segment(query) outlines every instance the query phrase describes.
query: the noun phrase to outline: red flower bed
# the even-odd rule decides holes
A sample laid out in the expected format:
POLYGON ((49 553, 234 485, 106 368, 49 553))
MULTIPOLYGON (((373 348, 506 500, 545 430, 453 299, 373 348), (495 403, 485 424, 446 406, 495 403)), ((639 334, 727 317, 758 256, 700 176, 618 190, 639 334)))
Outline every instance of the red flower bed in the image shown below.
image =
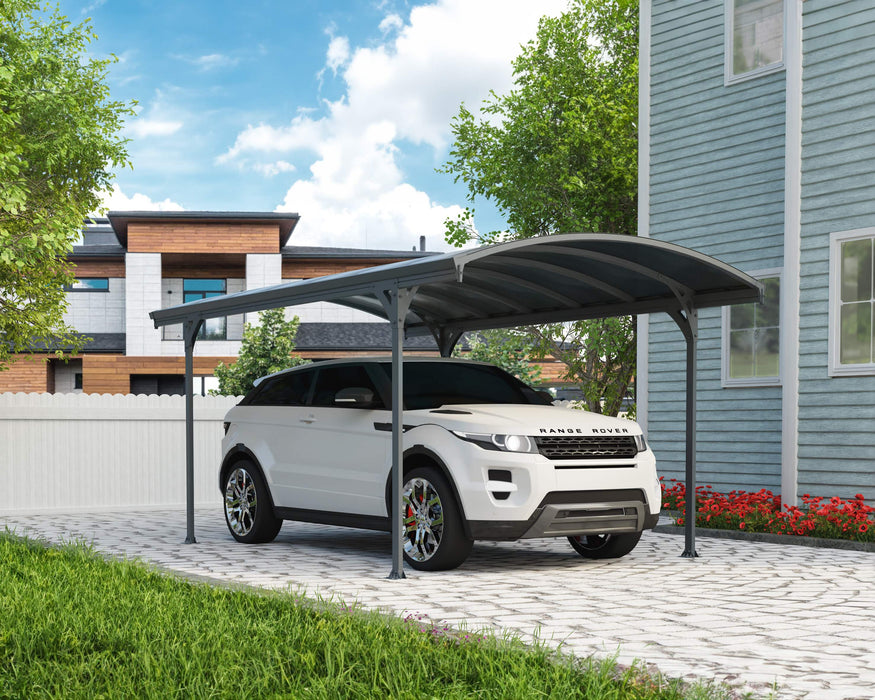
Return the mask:
MULTIPOLYGON (((764 489, 757 492, 733 491, 726 495, 713 491, 710 486, 697 486, 696 491, 696 525, 709 528, 842 539, 864 542, 875 542, 875 508, 866 504, 862 494, 857 494, 853 500, 844 500, 838 497, 827 499, 806 494, 801 497, 803 507, 782 505, 781 496, 764 489)), ((684 483, 670 478, 670 486, 662 483, 663 507, 679 513, 675 524, 682 525, 686 516, 686 488, 684 483)))

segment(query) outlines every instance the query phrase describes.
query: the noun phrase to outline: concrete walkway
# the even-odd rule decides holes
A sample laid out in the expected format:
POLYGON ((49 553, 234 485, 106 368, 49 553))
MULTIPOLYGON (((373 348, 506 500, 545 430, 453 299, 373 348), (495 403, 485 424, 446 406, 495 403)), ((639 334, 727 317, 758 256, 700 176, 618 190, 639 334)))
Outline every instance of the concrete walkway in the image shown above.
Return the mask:
POLYGON ((655 665, 667 676, 722 680, 739 689, 766 694, 775 686, 775 697, 826 700, 842 698, 875 698, 875 554, 698 538, 699 560, 681 559, 682 537, 647 532, 634 552, 623 559, 598 562, 581 559, 564 540, 532 540, 513 543, 477 543, 468 561, 455 571, 428 574, 407 570, 407 580, 387 580, 391 565, 391 543, 388 534, 287 522, 275 543, 250 547, 236 543, 227 532, 220 508, 206 508, 197 510, 197 545, 184 545, 185 519, 183 510, 149 510, 112 513, 0 517, 0 527, 52 542, 84 540, 111 556, 137 558, 185 575, 278 589, 286 587, 400 615, 424 615, 433 620, 476 631, 484 627, 511 631, 528 640, 534 636, 578 655, 614 655, 625 665, 637 659, 655 665))

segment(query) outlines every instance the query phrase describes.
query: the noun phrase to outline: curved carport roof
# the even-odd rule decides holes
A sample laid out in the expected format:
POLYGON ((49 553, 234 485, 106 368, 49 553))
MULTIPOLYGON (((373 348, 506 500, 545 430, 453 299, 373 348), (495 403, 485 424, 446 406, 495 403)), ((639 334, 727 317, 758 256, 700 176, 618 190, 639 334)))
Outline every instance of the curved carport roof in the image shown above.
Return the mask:
MULTIPOLYGON (((188 402, 191 402, 191 359, 197 332, 204 319, 327 300, 373 314, 389 321, 393 331, 393 484, 400 495, 401 465, 401 340, 404 335, 434 334, 442 354, 448 355, 463 331, 660 312, 668 313, 679 325, 687 341, 687 431, 686 462, 688 498, 692 499, 695 481, 695 349, 697 334, 697 309, 759 300, 763 291, 759 281, 714 258, 680 246, 651 239, 609 234, 562 234, 496 244, 323 277, 277 285, 189 303, 151 312, 156 327, 179 323, 184 324, 188 402)), ((392 576, 403 576, 400 547, 400 500, 393 498, 393 564, 392 576)), ((687 518, 684 556, 696 557, 693 518, 687 518)), ((193 480, 193 448, 188 436, 191 429, 190 406, 187 415, 187 468, 193 480)), ((190 486, 189 503, 189 529, 187 541, 194 541, 192 490, 190 486)))

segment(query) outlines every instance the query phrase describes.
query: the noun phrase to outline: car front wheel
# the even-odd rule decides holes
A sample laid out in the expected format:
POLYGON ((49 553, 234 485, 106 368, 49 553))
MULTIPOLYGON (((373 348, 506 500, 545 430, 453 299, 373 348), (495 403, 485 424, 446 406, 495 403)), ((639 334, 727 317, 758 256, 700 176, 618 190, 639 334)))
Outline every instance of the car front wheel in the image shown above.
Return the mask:
POLYGON ((405 560, 414 569, 432 571, 457 568, 469 555, 474 542, 465 535, 460 511, 447 481, 439 471, 430 467, 421 467, 412 470, 407 474, 402 494, 402 518, 403 522, 402 543, 405 560))
POLYGON ((583 535, 567 537, 571 545, 584 558, 599 559, 619 558, 631 552, 640 540, 642 534, 640 531, 633 533, 583 535))
POLYGON ((232 466, 225 480, 224 495, 224 509, 226 521, 230 532, 237 541, 245 543, 261 543, 273 541, 282 526, 282 520, 273 515, 268 490, 260 471, 248 460, 240 460, 232 466))

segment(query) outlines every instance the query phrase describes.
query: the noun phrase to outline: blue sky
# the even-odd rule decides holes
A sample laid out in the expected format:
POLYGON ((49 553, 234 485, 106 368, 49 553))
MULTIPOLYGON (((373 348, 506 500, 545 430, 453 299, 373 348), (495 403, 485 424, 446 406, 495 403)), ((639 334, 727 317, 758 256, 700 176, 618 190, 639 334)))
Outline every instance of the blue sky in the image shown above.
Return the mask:
MULTIPOLYGON (((464 189, 434 170, 446 160, 451 137, 450 121, 461 103, 478 106, 491 89, 501 93, 512 87, 511 62, 521 44, 534 37, 540 15, 561 13, 567 0, 438 0, 427 4, 398 1, 233 0, 60 0, 61 10, 76 22, 89 16, 99 39, 90 46, 93 55, 115 54, 120 60, 111 69, 109 82, 114 99, 139 101, 137 117, 125 125, 134 169, 119 170, 116 187, 104 200, 111 209, 163 209, 259 211, 295 211, 303 217, 292 241, 297 244, 409 249, 425 234, 429 249, 444 249, 442 221, 464 205, 464 189)), ((488 230, 502 223, 490 208, 480 205, 477 226, 488 230)))

